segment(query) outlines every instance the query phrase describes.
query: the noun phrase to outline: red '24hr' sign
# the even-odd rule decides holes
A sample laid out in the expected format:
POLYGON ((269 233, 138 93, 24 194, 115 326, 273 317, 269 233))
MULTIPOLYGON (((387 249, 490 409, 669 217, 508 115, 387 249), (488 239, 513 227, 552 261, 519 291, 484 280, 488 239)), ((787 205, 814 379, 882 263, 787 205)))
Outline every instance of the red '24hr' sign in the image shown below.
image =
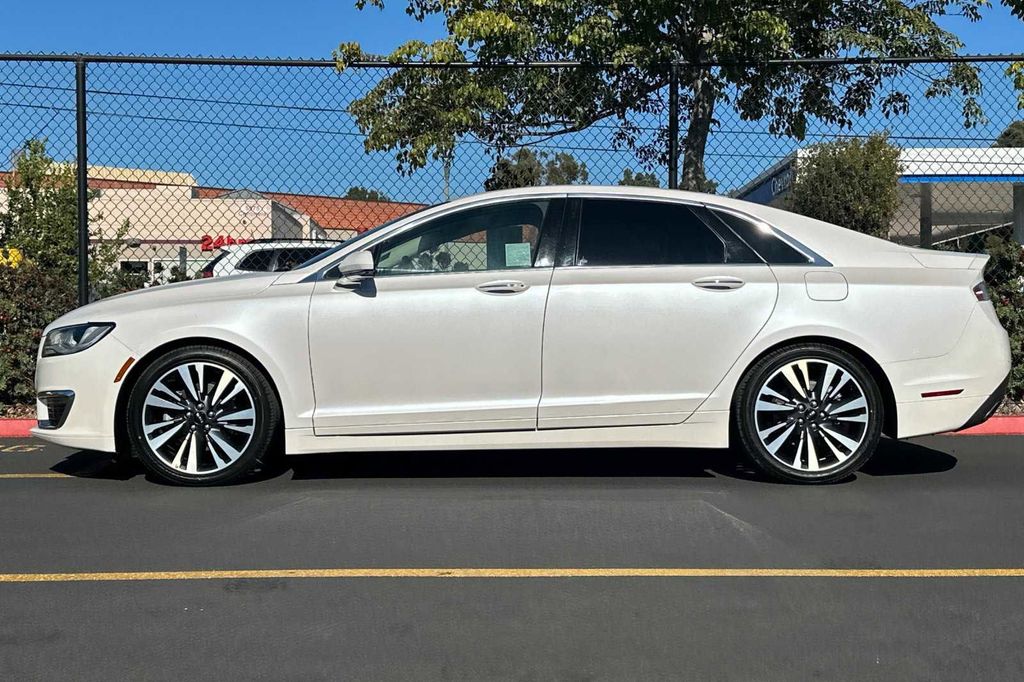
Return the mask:
POLYGON ((214 237, 210 235, 205 235, 201 237, 201 251, 205 252, 215 250, 227 245, 243 244, 249 240, 243 239, 237 239, 231 236, 221 235, 214 237))

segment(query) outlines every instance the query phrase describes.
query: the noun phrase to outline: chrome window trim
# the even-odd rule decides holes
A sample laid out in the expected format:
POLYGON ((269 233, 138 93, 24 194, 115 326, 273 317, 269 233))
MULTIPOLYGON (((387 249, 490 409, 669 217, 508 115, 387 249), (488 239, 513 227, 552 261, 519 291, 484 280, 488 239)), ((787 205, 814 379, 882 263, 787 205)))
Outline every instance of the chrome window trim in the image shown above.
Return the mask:
MULTIPOLYGON (((734 208, 711 203, 703 202, 705 209, 722 211, 765 228, 786 244, 808 259, 808 263, 776 264, 770 264, 771 267, 805 267, 809 266, 832 267, 832 263, 799 241, 785 233, 761 218, 734 208)), ((758 250, 748 244, 756 254, 758 250)), ((737 235, 741 240, 743 236, 737 235)))

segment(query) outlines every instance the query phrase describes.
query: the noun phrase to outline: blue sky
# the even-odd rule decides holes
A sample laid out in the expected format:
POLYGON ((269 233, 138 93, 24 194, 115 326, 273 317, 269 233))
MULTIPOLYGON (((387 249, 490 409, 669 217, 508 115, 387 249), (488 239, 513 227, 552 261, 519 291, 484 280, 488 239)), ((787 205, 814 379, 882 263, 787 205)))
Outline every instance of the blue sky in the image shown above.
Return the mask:
MULTIPOLYGON (((348 95, 367 86, 358 74, 335 75, 331 69, 281 72, 98 65, 90 68, 90 162, 99 164, 186 171, 206 185, 338 195, 354 184, 383 188, 393 199, 440 201, 443 185, 441 169, 435 163, 409 177, 396 176, 391 154, 365 154, 353 122, 343 111, 348 95), (302 106, 320 107, 317 111, 297 111, 302 106)), ((0 52, 65 52, 294 57, 328 57, 339 41, 360 41, 368 51, 385 53, 409 38, 429 40, 443 35, 443 26, 435 19, 422 24, 405 15, 403 4, 390 3, 386 10, 356 10, 351 0, 247 0, 178 0, 172 4, 132 0, 41 0, 6 4, 0 15, 0 52)), ((47 136, 53 155, 66 159, 74 156, 73 79, 71 66, 0 64, 0 145, 5 156, 28 137, 47 136)), ((1008 121, 1021 117, 1010 100, 1016 100, 996 64, 991 67, 983 104, 994 116, 990 124, 965 134, 953 100, 916 104, 911 116, 894 122, 868 116, 852 132, 888 129, 917 145, 968 144, 987 146, 1008 121)), ((741 122, 731 118, 714 134, 707 154, 710 174, 724 191, 740 185, 802 143, 770 136, 762 123, 741 122)), ((980 25, 950 17, 945 23, 964 38, 967 53, 1024 52, 1024 25, 999 5, 989 10, 980 25)), ((557 141, 589 166, 591 183, 615 183, 625 168, 641 169, 629 150, 609 151, 608 133, 596 130, 557 141)), ((450 179, 453 195, 478 192, 492 161, 483 147, 469 142, 460 146, 450 179)))
MULTIPOLYGON (((405 15, 401 2, 389 2, 384 12, 371 8, 358 12, 351 0, 177 0, 169 4, 140 0, 38 0, 34 2, 5 2, 0 23, 0 51, 65 52, 95 52, 247 56, 326 57, 340 41, 359 40, 368 50, 383 52, 410 38, 432 39, 441 35, 443 26, 434 19, 422 25, 405 15)), ((963 36, 967 52, 1004 53, 1024 51, 1024 25, 1000 5, 987 10, 985 21, 974 25, 953 17, 944 22, 963 36)))

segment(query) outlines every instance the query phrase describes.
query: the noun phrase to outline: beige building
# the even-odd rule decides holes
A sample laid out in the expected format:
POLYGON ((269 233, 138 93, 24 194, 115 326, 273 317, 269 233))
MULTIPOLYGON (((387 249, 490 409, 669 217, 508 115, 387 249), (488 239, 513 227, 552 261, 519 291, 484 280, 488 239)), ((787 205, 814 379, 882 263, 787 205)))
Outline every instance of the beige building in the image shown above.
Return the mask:
MULTIPOLYGON (((124 244, 121 268, 163 278, 176 266, 184 266, 189 276, 194 276, 224 245, 257 239, 343 240, 373 226, 420 208, 421 204, 381 201, 366 201, 327 196, 206 187, 202 186, 189 173, 99 166, 90 166, 88 174, 92 198, 89 204, 90 222, 93 239, 122 240, 124 244)), ((6 210, 7 196, 3 181, 8 174, 0 171, 0 211, 6 210)))

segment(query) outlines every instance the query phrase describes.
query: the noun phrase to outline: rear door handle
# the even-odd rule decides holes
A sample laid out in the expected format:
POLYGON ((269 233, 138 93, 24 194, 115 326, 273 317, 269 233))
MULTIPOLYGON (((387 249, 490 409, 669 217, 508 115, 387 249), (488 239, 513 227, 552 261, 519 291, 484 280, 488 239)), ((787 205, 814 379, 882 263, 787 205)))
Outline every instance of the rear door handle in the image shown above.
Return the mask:
POLYGON ((714 291, 726 291, 738 289, 744 286, 745 282, 738 278, 730 276, 710 276, 697 279, 692 282, 693 285, 702 289, 714 291))
POLYGON ((520 293, 526 291, 530 286, 522 281, 510 280, 497 280, 484 283, 477 286, 476 289, 485 293, 507 295, 520 293))

